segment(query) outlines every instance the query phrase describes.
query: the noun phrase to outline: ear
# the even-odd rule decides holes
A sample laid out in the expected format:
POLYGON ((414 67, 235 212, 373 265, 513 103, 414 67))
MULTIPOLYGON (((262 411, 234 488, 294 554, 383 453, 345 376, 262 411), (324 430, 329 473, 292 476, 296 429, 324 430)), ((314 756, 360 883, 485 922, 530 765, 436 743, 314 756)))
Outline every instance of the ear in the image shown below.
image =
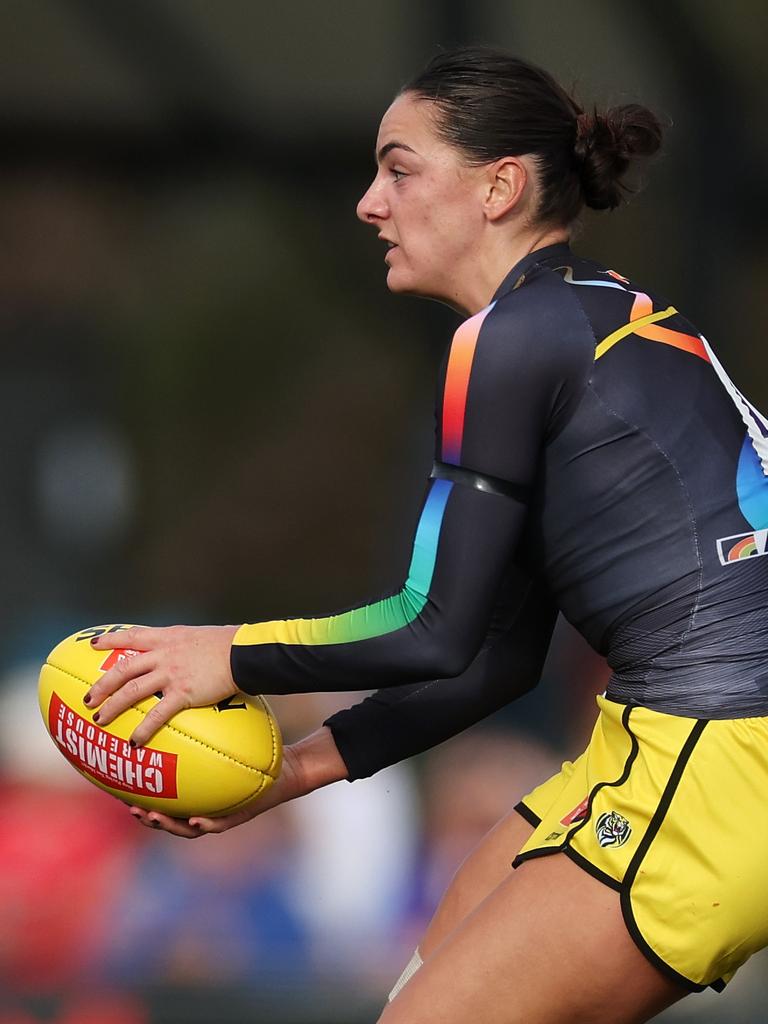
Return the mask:
POLYGON ((525 191, 529 176, 525 163, 521 158, 509 156, 496 161, 488 166, 487 189, 484 204, 484 211, 489 221, 498 221, 519 205, 525 191))

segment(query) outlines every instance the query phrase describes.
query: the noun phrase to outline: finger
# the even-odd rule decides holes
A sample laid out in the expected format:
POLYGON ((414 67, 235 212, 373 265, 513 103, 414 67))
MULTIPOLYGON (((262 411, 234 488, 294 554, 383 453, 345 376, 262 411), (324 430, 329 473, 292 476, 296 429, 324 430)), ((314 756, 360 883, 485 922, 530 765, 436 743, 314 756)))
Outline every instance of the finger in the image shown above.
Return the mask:
POLYGON ((155 823, 149 820, 147 812, 135 808, 130 811, 132 817, 140 824, 146 828, 151 829, 155 827, 155 823))
POLYGON ((113 632, 106 632, 90 639, 91 646, 97 649, 119 649, 130 648, 141 651, 153 649, 162 643, 162 635, 166 630, 162 628, 157 628, 141 626, 131 626, 131 627, 113 632))
POLYGON ((150 812, 147 816, 146 821, 150 828, 158 830, 162 830, 179 837, 190 839, 197 838, 203 834, 200 830, 191 826, 189 822, 184 819, 175 818, 156 812, 150 812))
POLYGON ((152 824, 148 819, 148 813, 143 809, 133 806, 130 810, 131 816, 140 824, 151 829, 152 824))
POLYGON ((128 680, 119 690, 105 700, 99 709, 93 715, 93 721, 102 726, 106 726, 126 710, 160 691, 165 678, 158 672, 150 672, 137 678, 128 680))
POLYGON ((108 696, 116 692, 130 680, 149 673, 155 666, 155 656, 148 653, 142 653, 123 658, 120 660, 93 684, 84 696, 83 701, 86 706, 92 709, 99 706, 108 696))
POLYGON ((176 714, 188 706, 183 697, 173 692, 163 696, 151 710, 147 712, 142 721, 132 734, 129 741, 133 745, 139 747, 144 746, 160 728, 164 725, 176 714))
POLYGON ((182 819, 175 818, 156 812, 149 812, 142 808, 133 805, 129 810, 133 818, 146 827, 156 830, 160 829, 185 838, 196 838, 203 833, 199 829, 190 827, 189 823, 182 819))
POLYGON ((211 834, 220 833, 244 823, 249 820, 254 816, 252 811, 244 810, 228 815, 216 818, 209 818, 197 816, 189 819, 189 825, 198 830, 199 834, 211 834))

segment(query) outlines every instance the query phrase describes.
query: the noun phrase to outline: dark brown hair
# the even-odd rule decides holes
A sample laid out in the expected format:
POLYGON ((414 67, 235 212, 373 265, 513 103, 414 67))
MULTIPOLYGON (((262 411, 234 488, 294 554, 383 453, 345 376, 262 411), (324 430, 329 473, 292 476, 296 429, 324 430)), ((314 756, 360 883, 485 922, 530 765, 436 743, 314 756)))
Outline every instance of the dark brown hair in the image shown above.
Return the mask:
POLYGON ((642 105, 630 104, 588 113, 542 68, 498 50, 479 47, 467 47, 440 53, 402 91, 435 102, 436 127, 441 139, 462 151, 468 161, 475 164, 489 163, 504 156, 534 155, 537 161, 541 191, 538 220, 566 225, 575 219, 584 204, 595 209, 614 209, 632 190, 621 180, 635 158, 655 154, 661 145, 662 129, 659 119, 642 105))

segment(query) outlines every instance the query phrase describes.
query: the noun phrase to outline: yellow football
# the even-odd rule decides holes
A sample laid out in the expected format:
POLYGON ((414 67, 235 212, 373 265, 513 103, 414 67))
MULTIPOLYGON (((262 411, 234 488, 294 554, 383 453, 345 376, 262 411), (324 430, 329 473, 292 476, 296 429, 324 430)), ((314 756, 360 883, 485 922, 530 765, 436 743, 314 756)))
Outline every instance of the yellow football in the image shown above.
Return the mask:
POLYGON ((89 781, 127 803, 178 817, 226 815, 264 793, 280 774, 282 745, 278 724, 264 698, 238 694, 214 705, 181 711, 156 733, 145 748, 132 748, 128 741, 132 732, 159 697, 150 697, 129 708, 106 727, 96 725, 82 698, 93 683, 118 660, 138 653, 131 650, 94 650, 89 641, 95 636, 127 629, 127 625, 116 624, 87 628, 60 642, 48 656, 39 676, 40 709, 48 732, 63 756, 89 781))

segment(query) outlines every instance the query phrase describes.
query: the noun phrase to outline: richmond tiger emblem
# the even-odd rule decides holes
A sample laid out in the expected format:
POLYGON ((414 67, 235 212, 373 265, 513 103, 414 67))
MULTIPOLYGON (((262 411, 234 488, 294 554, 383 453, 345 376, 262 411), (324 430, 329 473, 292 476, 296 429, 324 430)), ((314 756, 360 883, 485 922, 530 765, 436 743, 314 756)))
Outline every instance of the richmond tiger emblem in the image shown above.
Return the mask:
POLYGON ((596 836, 601 847, 618 847, 624 845, 632 833, 631 825, 627 819, 614 811, 602 813, 597 819, 595 825, 596 836))

